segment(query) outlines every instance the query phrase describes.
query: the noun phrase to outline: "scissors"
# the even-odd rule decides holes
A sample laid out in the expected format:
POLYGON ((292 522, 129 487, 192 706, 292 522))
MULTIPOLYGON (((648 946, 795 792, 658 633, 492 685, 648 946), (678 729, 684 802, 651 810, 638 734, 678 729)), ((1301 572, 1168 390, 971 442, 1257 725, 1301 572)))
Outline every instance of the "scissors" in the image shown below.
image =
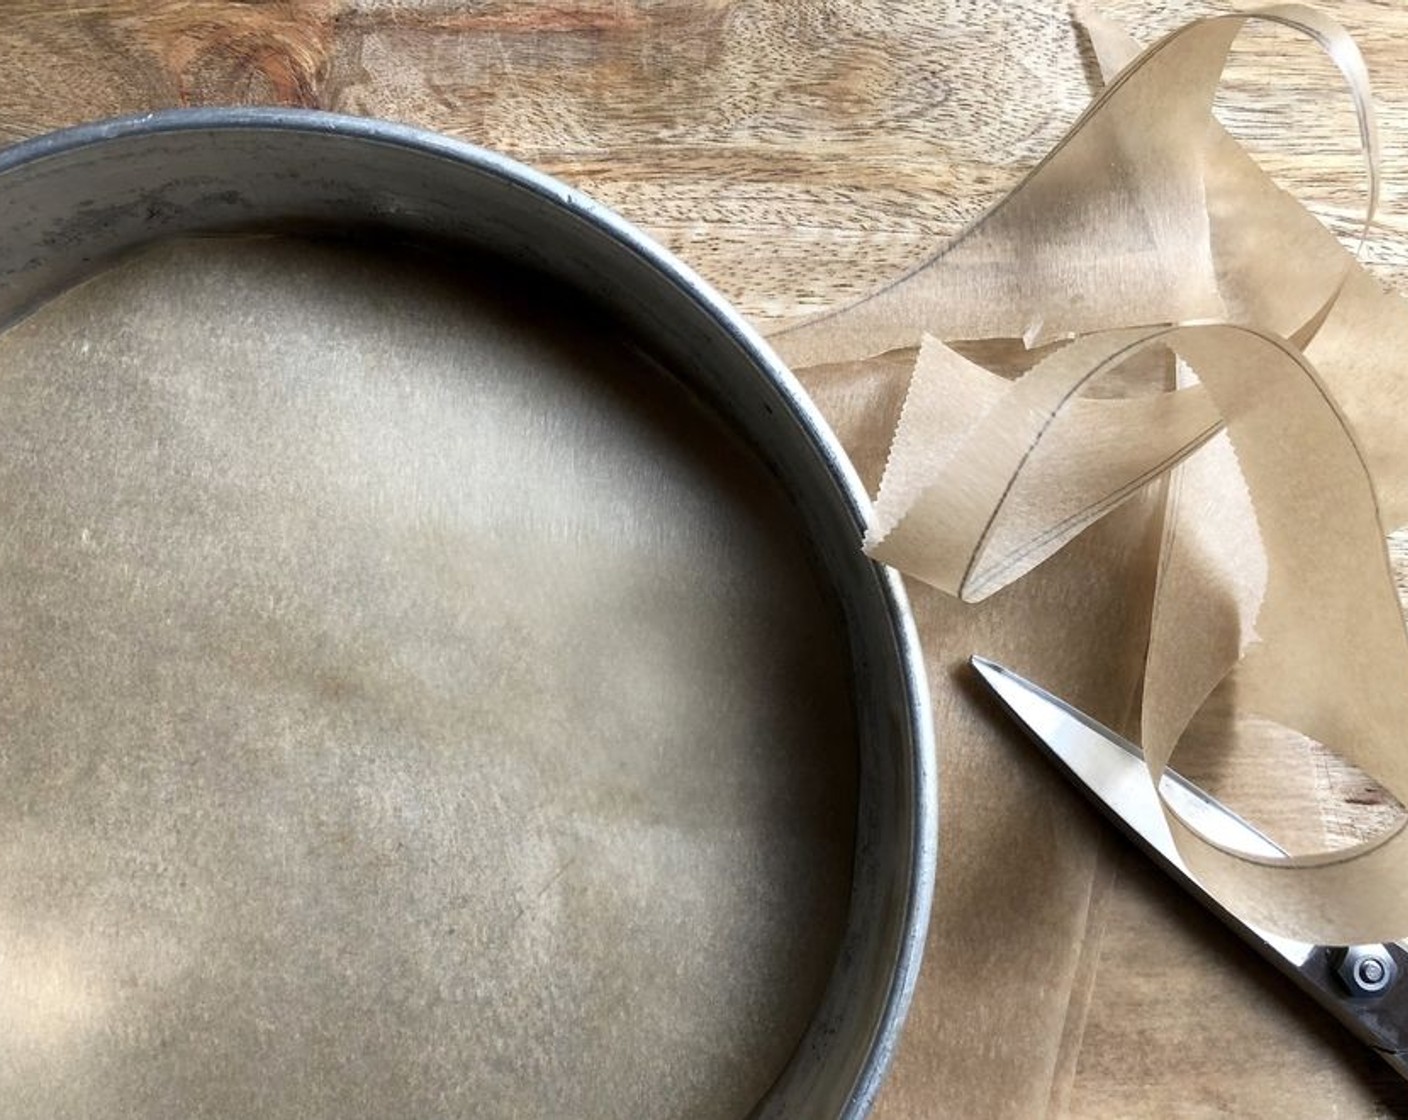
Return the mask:
MULTIPOLYGON (((1245 922, 1214 899, 1192 875, 1176 849, 1159 798, 1149 780, 1141 749, 1015 672, 975 655, 970 663, 1008 712, 1107 816, 1175 880, 1387 1062, 1402 1077, 1408 1080, 1408 950, 1403 942, 1347 946, 1315 945, 1283 937, 1245 922)), ((1207 793, 1174 772, 1166 772, 1159 787, 1170 806, 1208 837, 1223 846, 1262 856, 1285 855, 1284 849, 1207 793)))

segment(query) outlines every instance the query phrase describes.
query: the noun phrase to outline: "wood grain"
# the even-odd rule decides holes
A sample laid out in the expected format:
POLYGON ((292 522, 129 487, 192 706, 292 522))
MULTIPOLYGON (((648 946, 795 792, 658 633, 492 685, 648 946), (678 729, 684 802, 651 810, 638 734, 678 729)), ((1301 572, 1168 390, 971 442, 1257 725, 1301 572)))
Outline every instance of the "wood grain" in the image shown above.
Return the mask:
MULTIPOLYGON (((167 105, 291 104, 406 120, 506 152, 585 189, 668 245, 759 322, 859 296, 952 236, 1003 194, 1061 135, 1089 99, 1094 63, 1062 0, 932 0, 898 5, 887 0, 555 0, 538 4, 437 0, 115 0, 109 3, 0 0, 0 142, 84 120, 167 105)), ((1147 867, 1122 859, 1064 935, 1084 938, 1066 1020, 1052 1045, 1051 1110, 1074 1116, 1270 1114, 1408 1115, 1408 1094, 1147 867)), ((1348 100, 1330 63, 1286 32, 1246 34, 1219 99, 1219 115, 1279 179, 1343 236, 1352 232, 1363 205, 1363 179, 1348 100)), ((1386 191, 1365 259, 1387 285, 1408 286, 1408 15, 1398 3, 1328 0, 1320 5, 1353 31, 1375 79, 1385 143, 1386 191)), ((932 1115, 923 1024, 909 1034, 883 1116, 932 1115)), ((1227 4, 1114 0, 1102 8, 1146 40, 1227 4)), ((923 1016, 960 1015, 937 990, 924 996, 923 1016)), ((1076 798, 1052 784, 1073 818, 1090 827, 1076 798)), ((991 1115, 1000 1115, 1004 1086, 993 1084, 991 1115)), ((1069 954, 1070 944, 1033 948, 1069 954)))
MULTIPOLYGON (((226 3, 219 0, 116 0, 107 4, 5 0, 0 38, 0 138, 15 139, 94 117, 172 105, 256 103, 299 105, 406 120, 499 149, 583 187, 679 252, 750 315, 781 316, 860 294, 964 227, 1054 143, 1088 100, 1091 57, 1060 0, 907 4, 832 0, 740 3, 700 0, 534 4, 306 0, 300 3, 226 3)), ((1348 231, 1363 195, 1349 106, 1329 64, 1287 32, 1251 32, 1228 79, 1224 116, 1322 215, 1348 231)), ((1394 6, 1361 2, 1328 5, 1354 30, 1373 69, 1389 142, 1384 227, 1401 230, 1408 152, 1394 139, 1408 120, 1408 87, 1394 6)), ((1148 6, 1124 0, 1107 9, 1149 39, 1212 7, 1184 2, 1148 6)), ((1408 266, 1405 240, 1384 235, 1371 245, 1370 258, 1393 280, 1408 266)))

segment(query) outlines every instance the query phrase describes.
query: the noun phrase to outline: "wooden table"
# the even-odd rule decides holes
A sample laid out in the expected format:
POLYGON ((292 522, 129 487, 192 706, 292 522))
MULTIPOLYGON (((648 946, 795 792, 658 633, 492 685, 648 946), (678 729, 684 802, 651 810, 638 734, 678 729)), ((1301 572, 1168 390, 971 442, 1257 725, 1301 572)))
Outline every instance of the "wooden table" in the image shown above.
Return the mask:
MULTIPOLYGON (((300 105, 409 121, 509 153, 592 193, 672 248, 759 323, 863 294, 964 227, 1055 143, 1089 98, 1094 66, 1062 0, 891 2, 884 0, 557 0, 547 3, 363 0, 111 0, 0 0, 0 141, 16 140, 77 121, 162 106, 245 103, 300 105)), ((1408 1090, 1100 825, 1079 800, 1013 739, 984 764, 1021 773, 1057 826, 1046 841, 1080 872, 1081 890, 1035 908, 940 876, 927 974, 880 1115, 917 1118, 959 1109, 990 1116, 1347 1115, 1408 1114, 1408 1090), (950 915, 988 909, 1006 950, 956 961, 950 915), (1003 951, 1052 959, 1038 986, 1005 965, 1003 951), (1014 1045, 1003 1024, 1035 1024, 1036 1044, 1014 1045)), ((1277 176, 1340 233, 1353 229, 1363 187, 1348 103, 1327 60, 1284 34, 1252 34, 1228 74, 1223 117, 1277 176)), ((1385 140, 1387 190, 1367 261, 1385 283, 1408 287, 1408 14, 1373 0, 1323 2, 1357 36, 1376 82, 1385 140)), ((1105 9, 1145 40, 1223 5, 1118 1, 1105 9)), ((965 815, 961 793, 972 768, 945 760, 944 850, 991 826, 965 815)))

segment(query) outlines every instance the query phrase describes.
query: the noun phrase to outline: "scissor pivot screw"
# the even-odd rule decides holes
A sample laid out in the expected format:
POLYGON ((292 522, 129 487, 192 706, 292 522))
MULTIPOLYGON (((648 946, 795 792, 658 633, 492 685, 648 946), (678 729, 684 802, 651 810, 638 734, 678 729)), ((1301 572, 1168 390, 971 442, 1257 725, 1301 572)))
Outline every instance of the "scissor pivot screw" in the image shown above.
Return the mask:
POLYGON ((1340 951, 1336 966, 1337 975, 1351 996, 1369 997, 1381 995, 1393 984, 1397 974, 1397 965, 1386 947, 1380 944, 1349 946, 1340 951))

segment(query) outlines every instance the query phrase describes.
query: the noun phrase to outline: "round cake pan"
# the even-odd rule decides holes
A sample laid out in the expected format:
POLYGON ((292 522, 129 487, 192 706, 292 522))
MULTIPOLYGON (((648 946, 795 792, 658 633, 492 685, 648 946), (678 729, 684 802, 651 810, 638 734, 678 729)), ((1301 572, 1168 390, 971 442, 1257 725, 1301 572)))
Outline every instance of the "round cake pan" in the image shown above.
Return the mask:
POLYGON ((289 231, 384 231, 402 240, 467 247, 564 284, 606 314, 724 419, 775 476, 804 523, 809 545, 844 621, 857 734, 858 802, 848 918, 826 992, 789 1063, 754 1111, 758 1117, 860 1117, 868 1112, 891 1058, 919 969, 935 868, 937 796, 924 669, 904 592, 895 573, 864 558, 859 547, 868 507, 864 491, 835 438, 790 373, 738 314, 684 265, 611 212, 574 190, 496 154, 426 132, 384 122, 294 110, 201 109, 161 112, 78 127, 30 140, 0 152, 0 326, 6 326, 129 252, 159 240, 188 236, 289 231))

